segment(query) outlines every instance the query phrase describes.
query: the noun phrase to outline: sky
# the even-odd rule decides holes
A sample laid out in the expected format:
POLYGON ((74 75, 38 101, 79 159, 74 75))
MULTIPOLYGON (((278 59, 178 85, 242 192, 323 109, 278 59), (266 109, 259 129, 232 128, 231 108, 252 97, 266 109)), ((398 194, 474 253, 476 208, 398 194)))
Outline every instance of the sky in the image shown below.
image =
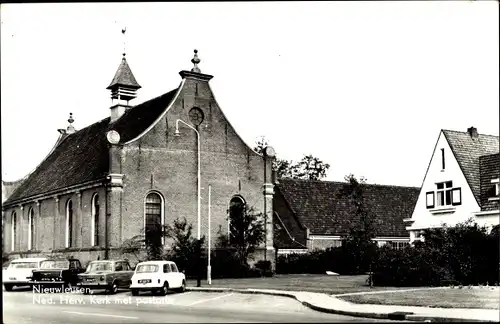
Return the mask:
POLYGON ((109 116, 111 101, 108 87, 118 67, 125 46, 121 29, 125 27, 127 60, 141 87, 135 105, 177 88, 181 80, 178 71, 192 69, 193 48, 199 50, 201 72, 215 76, 210 82, 219 105, 236 131, 248 145, 253 146, 258 137, 264 136, 275 149, 279 158, 298 161, 306 154, 311 154, 330 164, 327 180, 342 181, 347 174, 366 177, 368 183, 420 187, 441 129, 465 130, 473 125, 482 134, 499 135, 499 24, 497 1, 374 2, 257 2, 157 3, 1 4, 1 25, 1 136, 2 180, 12 181, 23 177, 37 167, 53 147, 59 135, 56 129, 67 128, 69 113, 73 113, 75 129, 80 129, 109 116))

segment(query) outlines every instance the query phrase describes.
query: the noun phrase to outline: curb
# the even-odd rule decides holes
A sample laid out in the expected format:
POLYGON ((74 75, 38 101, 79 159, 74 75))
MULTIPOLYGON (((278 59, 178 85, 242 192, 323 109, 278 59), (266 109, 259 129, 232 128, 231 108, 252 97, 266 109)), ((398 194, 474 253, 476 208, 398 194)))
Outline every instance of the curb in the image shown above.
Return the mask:
POLYGON ((277 296, 292 298, 296 300, 305 306, 314 310, 326 313, 358 317, 380 319, 428 322, 496 322, 496 321, 460 318, 419 315, 409 312, 397 312, 385 313, 363 312, 347 311, 321 307, 299 299, 294 293, 285 291, 281 292, 275 291, 270 291, 255 289, 220 288, 196 287, 186 287, 186 291, 214 292, 230 292, 246 294, 257 294, 277 296))

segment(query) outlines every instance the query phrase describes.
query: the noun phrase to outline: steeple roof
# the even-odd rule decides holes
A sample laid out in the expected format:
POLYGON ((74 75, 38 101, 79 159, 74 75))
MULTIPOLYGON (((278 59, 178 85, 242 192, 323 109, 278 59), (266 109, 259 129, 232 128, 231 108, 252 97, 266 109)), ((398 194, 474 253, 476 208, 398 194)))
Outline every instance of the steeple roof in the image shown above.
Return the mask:
POLYGON ((123 86, 135 89, 140 89, 141 87, 136 80, 127 62, 124 53, 122 60, 119 66, 111 83, 111 84, 106 88, 110 90, 117 86, 123 86))

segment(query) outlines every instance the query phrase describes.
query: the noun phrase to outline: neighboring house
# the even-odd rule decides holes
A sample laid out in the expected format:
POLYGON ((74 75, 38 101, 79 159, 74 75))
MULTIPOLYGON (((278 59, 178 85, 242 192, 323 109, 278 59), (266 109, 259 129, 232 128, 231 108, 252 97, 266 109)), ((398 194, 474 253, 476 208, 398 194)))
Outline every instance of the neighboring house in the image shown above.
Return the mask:
POLYGON ((441 227, 443 223, 454 225, 472 218, 478 225, 491 227, 499 224, 499 179, 500 171, 499 136, 478 134, 477 129, 473 127, 464 132, 449 130, 441 130, 426 172, 420 193, 411 218, 406 221, 411 241, 421 238, 421 230, 430 228, 441 227))
POLYGON ((15 257, 24 254, 34 255, 55 252, 76 257, 83 261, 118 257, 119 248, 123 241, 144 233, 147 240, 158 240, 160 225, 172 224, 176 218, 186 218, 193 226, 193 235, 197 237, 198 225, 203 236, 208 236, 208 189, 211 184, 211 225, 212 245, 219 230, 226 234, 230 227, 230 219, 240 215, 228 215, 229 205, 246 205, 269 215, 267 240, 257 252, 260 258, 266 251, 269 260, 273 259, 271 162, 247 146, 228 121, 215 99, 209 83, 213 76, 201 73, 198 67, 199 59, 195 50, 195 56, 191 61, 195 66, 189 71, 180 71, 182 79, 178 87, 155 98, 134 106, 129 104, 135 97, 140 86, 132 73, 124 54, 118 69, 108 89, 111 93, 112 107, 101 107, 110 110, 110 116, 80 130, 74 128, 72 114, 67 129, 59 129, 60 137, 46 158, 26 178, 3 203, 5 249, 15 257), (261 190, 267 182, 265 194, 261 190), (198 215, 198 200, 201 204, 198 215))
MULTIPOLYGON (((295 253, 301 253, 316 249, 341 246, 342 238, 348 235, 350 228, 357 221, 347 198, 340 198, 337 194, 346 183, 338 182, 284 179, 280 179, 275 187, 274 206, 275 245, 278 254, 295 253)), ((378 222, 376 240, 379 246, 386 244, 399 248, 409 244, 409 235, 402 220, 410 216, 419 193, 420 188, 370 184, 366 184, 364 195, 366 206, 375 216, 378 222)))

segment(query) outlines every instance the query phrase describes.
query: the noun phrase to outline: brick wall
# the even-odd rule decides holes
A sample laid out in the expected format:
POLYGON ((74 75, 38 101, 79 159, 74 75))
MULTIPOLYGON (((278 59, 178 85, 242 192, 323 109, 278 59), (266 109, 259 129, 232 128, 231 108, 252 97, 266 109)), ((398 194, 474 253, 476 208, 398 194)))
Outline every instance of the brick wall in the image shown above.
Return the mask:
MULTIPOLYGON (((138 140, 120 147, 114 148, 110 155, 114 173, 123 174, 123 187, 107 191, 104 187, 82 190, 79 198, 76 191, 59 196, 58 206, 53 197, 40 201, 41 216, 38 220, 37 249, 42 253, 49 252, 53 247, 60 252, 80 258, 82 263, 104 256, 102 250, 90 249, 92 198, 96 192, 100 197, 100 246, 104 245, 105 214, 107 210, 109 221, 109 243, 112 248, 118 248, 125 240, 141 233, 144 226, 144 204, 146 195, 153 190, 162 195, 164 202, 165 224, 173 224, 173 219, 185 217, 193 226, 193 235, 197 234, 197 145, 195 132, 181 124, 179 137, 174 136, 176 118, 191 124, 188 114, 191 108, 197 107, 204 112, 204 120, 198 129, 201 137, 201 233, 206 236, 208 228, 208 185, 212 185, 211 218, 212 247, 215 245, 218 229, 227 233, 227 210, 230 199, 235 195, 241 195, 250 207, 254 207, 257 212, 263 212, 264 199, 262 191, 264 180, 264 158, 251 150, 237 134, 220 109, 206 81, 188 77, 180 94, 166 115, 148 132, 138 140), (74 218, 73 223, 73 249, 65 251, 66 205, 69 198, 73 201, 74 218)), ((28 247, 25 233, 15 250, 24 251, 28 247)), ((7 228, 9 228, 11 209, 5 211, 7 228)), ((267 168, 268 183, 271 177, 271 167, 269 162, 267 168)), ((119 257, 116 250, 111 249, 109 257, 119 257)), ((10 242, 10 230, 6 230, 6 243, 10 242)), ((29 206, 24 205, 24 214, 29 206)), ((268 246, 273 246, 272 237, 268 246)), ((19 223, 21 214, 17 210, 19 223)), ((275 256, 271 250, 270 256, 275 256)))
MULTIPOLYGON (((193 226, 193 236, 197 235, 197 151, 196 132, 180 123, 180 137, 174 136, 176 118, 191 124, 188 114, 191 108, 197 107, 204 112, 204 122, 199 126, 201 153, 201 234, 207 236, 208 224, 208 186, 212 185, 211 200, 211 224, 212 246, 215 245, 218 229, 227 232, 227 210, 230 199, 235 195, 241 195, 249 206, 253 206, 258 212, 263 212, 263 196, 262 191, 264 167, 263 158, 254 152, 241 140, 223 114, 213 96, 207 82, 188 78, 185 82, 183 89, 166 115, 151 130, 138 140, 124 146, 120 153, 120 171, 124 175, 124 184, 120 203, 123 222, 113 221, 113 232, 122 234, 114 238, 111 245, 116 246, 125 240, 140 233, 144 226, 144 201, 148 193, 152 191, 160 193, 164 200, 165 224, 173 224, 173 219, 185 217, 193 226)), ((267 173, 270 179, 270 164, 267 173)), ((117 214, 111 217, 117 220, 117 214)))

